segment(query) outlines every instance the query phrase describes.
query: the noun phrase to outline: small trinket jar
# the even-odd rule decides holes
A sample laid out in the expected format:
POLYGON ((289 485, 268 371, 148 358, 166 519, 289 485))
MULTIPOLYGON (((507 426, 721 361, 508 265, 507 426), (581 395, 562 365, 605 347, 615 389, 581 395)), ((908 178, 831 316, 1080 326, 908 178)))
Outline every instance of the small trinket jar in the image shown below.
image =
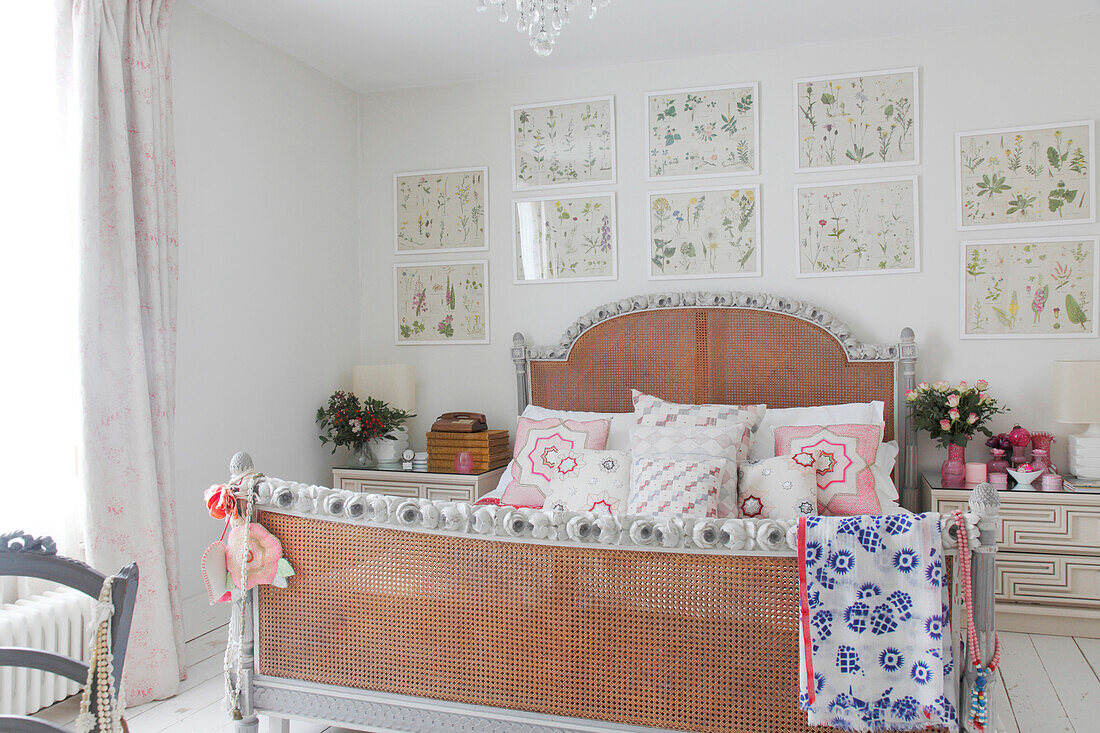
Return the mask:
POLYGON ((1063 480, 1061 476, 1057 474, 1048 472, 1041 477, 1041 490, 1046 491, 1059 492, 1064 490, 1063 485, 1063 480))
POLYGON ((989 475, 989 481, 996 490, 1007 490, 1008 486, 1008 473, 997 473, 989 475))

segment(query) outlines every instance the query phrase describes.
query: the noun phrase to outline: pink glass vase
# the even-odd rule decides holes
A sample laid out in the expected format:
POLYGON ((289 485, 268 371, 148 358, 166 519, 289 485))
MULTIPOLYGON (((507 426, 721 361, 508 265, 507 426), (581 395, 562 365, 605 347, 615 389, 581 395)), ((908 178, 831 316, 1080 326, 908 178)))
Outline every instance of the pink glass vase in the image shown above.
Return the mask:
POLYGON ((1048 463, 1049 464, 1048 473, 1058 473, 1057 468, 1053 463, 1053 445, 1055 438, 1053 434, 1045 432, 1037 432, 1032 434, 1032 440, 1033 450, 1045 450, 1048 463))
POLYGON ((987 474, 991 476, 995 474, 1007 474, 1009 464, 1005 457, 1005 451, 1002 449, 995 448, 991 449, 992 457, 987 463, 987 474))
POLYGON ((475 466, 475 462, 473 454, 469 451, 461 451, 456 454, 453 464, 456 471, 461 474, 471 474, 475 466))
POLYGON ((965 446, 950 443, 947 447, 948 454, 947 459, 941 464, 941 478, 944 487, 962 487, 965 482, 965 446))

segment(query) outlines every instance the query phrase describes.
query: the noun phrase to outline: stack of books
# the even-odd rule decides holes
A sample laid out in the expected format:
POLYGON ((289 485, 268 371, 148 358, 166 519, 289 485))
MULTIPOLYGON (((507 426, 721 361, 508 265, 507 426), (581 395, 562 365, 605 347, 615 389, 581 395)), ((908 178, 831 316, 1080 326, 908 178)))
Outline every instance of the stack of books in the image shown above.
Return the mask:
POLYGON ((428 469, 434 472, 457 473, 454 466, 455 456, 462 451, 469 451, 475 462, 471 473, 482 473, 506 465, 512 456, 508 430, 487 430, 473 433, 449 432, 427 432, 427 445, 429 456, 428 469))
POLYGON ((1085 478, 1081 478, 1071 475, 1067 475, 1063 477, 1063 487, 1065 491, 1081 493, 1100 493, 1100 479, 1085 478))

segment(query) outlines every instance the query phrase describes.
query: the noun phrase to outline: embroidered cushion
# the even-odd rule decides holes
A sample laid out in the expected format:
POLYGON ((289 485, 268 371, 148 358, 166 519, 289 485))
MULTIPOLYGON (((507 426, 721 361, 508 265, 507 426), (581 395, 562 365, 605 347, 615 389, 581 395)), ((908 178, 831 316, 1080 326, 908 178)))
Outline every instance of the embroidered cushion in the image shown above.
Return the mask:
POLYGON ((635 408, 635 417, 638 425, 665 426, 674 424, 692 426, 711 426, 740 423, 747 424, 754 432, 761 423, 766 413, 766 405, 720 405, 714 404, 692 405, 670 402, 642 393, 637 390, 632 390, 632 397, 635 408))
POLYGON ((557 471, 559 461, 578 448, 604 449, 610 428, 610 421, 606 419, 587 421, 562 420, 555 418, 536 420, 520 417, 518 421, 513 461, 511 465, 511 480, 500 498, 500 503, 520 507, 542 508, 549 489, 550 480, 557 471))
POLYGON ((815 468, 819 514, 831 515, 881 514, 881 508, 875 488, 875 478, 872 470, 884 428, 881 423, 876 425, 848 424, 840 425, 782 426, 775 429, 775 450, 777 454, 791 455, 797 463, 815 468))
MULTIPOLYGON (((751 431, 747 425, 736 423, 727 426, 681 426, 677 425, 655 426, 636 425, 630 430, 632 456, 683 458, 690 457, 712 457, 726 459, 733 465, 746 454, 745 442, 751 431)), ((736 471, 731 468, 724 477, 717 501, 717 517, 736 516, 736 500, 737 478, 736 471)))
POLYGON ((731 471, 731 464, 724 458, 694 457, 678 458, 653 456, 633 458, 631 490, 629 495, 628 508, 630 513, 666 516, 695 517, 717 517, 717 501, 720 487, 731 471))
POLYGON ((738 466, 738 515, 747 518, 791 519, 801 516, 817 516, 817 487, 814 469, 810 466, 803 466, 790 456, 778 456, 758 461, 748 461, 738 466))
POLYGON ((613 514, 625 512, 630 490, 630 477, 631 463, 629 451, 576 449, 559 461, 549 483, 549 490, 543 508, 563 511, 594 512, 613 514))

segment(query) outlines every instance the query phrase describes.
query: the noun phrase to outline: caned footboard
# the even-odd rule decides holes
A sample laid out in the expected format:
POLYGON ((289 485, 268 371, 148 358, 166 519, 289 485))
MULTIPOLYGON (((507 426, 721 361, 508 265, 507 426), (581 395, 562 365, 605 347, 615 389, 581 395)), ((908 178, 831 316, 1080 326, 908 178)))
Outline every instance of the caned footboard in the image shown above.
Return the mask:
POLYGON ((592 517, 368 496, 265 479, 255 494, 256 519, 279 538, 295 571, 286 590, 263 585, 243 609, 242 729, 255 728, 255 713, 307 718, 379 731, 606 731, 641 730, 781 732, 810 730, 798 705, 798 582, 792 522, 739 520, 653 522, 643 517, 597 520, 592 517))

